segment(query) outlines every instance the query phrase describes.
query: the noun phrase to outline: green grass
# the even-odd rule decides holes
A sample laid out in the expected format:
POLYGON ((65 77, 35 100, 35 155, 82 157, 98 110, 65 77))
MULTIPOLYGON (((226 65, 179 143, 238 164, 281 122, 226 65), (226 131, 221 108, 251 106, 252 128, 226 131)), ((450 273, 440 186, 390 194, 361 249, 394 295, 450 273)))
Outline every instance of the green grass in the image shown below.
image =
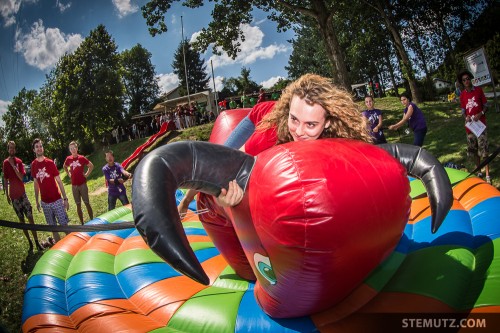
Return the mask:
MULTIPOLYGON (((0 332, 3 325, 9 332, 20 332, 24 286, 37 261, 43 253, 37 252, 28 255, 28 244, 21 230, 0 228, 0 332)), ((458 164, 465 164, 471 171, 474 165, 467 160, 465 133, 463 121, 458 104, 443 102, 427 102, 418 104, 425 114, 428 124, 429 131, 425 140, 425 148, 435 155, 442 163, 451 162, 458 164)), ((101 170, 105 162, 103 148, 88 157, 96 167, 89 178, 88 183, 94 215, 99 216, 107 211, 107 194, 104 187, 105 182, 101 170)), ((397 98, 388 97, 375 100, 375 106, 383 111, 384 119, 384 127, 397 122, 402 117, 403 107, 397 98)), ((212 127, 212 123, 178 132, 174 132, 156 145, 181 140, 208 140, 212 127)), ((488 114, 488 130, 490 146, 490 152, 497 148, 500 137, 500 113, 495 113, 493 106, 488 114)), ((139 139, 122 143, 108 147, 114 151, 116 161, 122 162, 130 154, 147 139, 139 139)), ((0 215, 3 220, 17 221, 13 208, 6 203, 5 195, 0 194, 0 215)), ((413 138, 412 134, 400 136, 397 131, 386 130, 385 134, 389 142, 412 143, 413 138)), ((495 186, 500 187, 500 156, 491 163, 490 168, 495 186)), ((74 202, 70 194, 70 224, 79 224, 74 202)), ((71 193, 69 178, 62 172, 61 176, 67 193, 71 193)), ((34 201, 33 184, 29 183, 26 187, 28 196, 33 204, 34 201)), ((36 224, 46 224, 42 213, 34 212, 36 224)), ((49 233, 39 233, 39 239, 47 239, 49 233)), ((130 184, 127 184, 129 199, 130 197, 130 184)), ((134 164, 128 170, 133 172, 134 164)), ((87 220, 86 212, 84 207, 84 215, 87 220)), ((364 107, 363 101, 359 104, 364 107)))
MULTIPOLYGON (((24 289, 27 281, 37 261, 44 254, 40 252, 28 253, 28 242, 21 230, 0 227, 0 332, 20 332, 24 289)), ((99 150, 88 156, 89 160, 94 164, 94 169, 88 179, 88 184, 91 204, 94 212, 94 218, 107 211, 107 194, 104 177, 101 170, 106 163, 104 153, 107 147, 99 150)), ((164 139, 171 141, 199 139, 207 141, 213 124, 209 124, 178 132, 174 131, 164 139)), ((114 152, 115 160, 120 163, 127 158, 139 146, 148 139, 142 139, 124 142, 108 147, 114 152)), ((69 178, 61 168, 60 175, 69 198, 70 208, 68 215, 70 219, 70 225, 79 225, 79 220, 76 211, 76 206, 71 194, 71 184, 69 178)), ((18 221, 13 209, 7 202, 5 195, 0 190, 0 218, 9 221, 18 221)), ((25 184, 27 194, 33 206, 34 204, 34 193, 33 182, 25 184)), ((34 206, 34 219, 36 224, 46 224, 43 213, 39 213, 34 206)), ((46 240, 52 234, 39 232, 38 236, 40 241, 46 240)), ((126 184, 128 196, 131 200, 130 180, 126 184)), ((165 143, 166 140, 156 142, 150 149, 165 143)), ((89 220, 86 210, 83 204, 84 220, 89 220)), ((128 170, 133 172, 136 163, 132 163, 128 170)), ((121 205, 118 200, 117 207, 121 205)))

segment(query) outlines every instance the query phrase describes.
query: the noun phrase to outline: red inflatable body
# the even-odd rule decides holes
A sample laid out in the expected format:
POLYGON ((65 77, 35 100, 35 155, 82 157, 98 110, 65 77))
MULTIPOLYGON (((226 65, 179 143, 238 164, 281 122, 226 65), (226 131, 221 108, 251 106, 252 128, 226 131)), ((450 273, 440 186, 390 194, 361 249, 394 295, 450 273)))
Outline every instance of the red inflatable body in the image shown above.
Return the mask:
MULTIPOLYGON (((336 139, 325 139, 312 142, 292 143, 277 146, 258 155, 242 202, 237 206, 223 210, 215 204, 212 196, 201 195, 198 200, 199 208, 210 207, 213 213, 199 216, 209 235, 225 258, 240 276, 247 279, 257 279, 255 293, 258 303, 269 315, 279 318, 302 316, 327 309, 349 295, 394 249, 401 237, 407 222, 411 201, 409 196, 410 188, 405 169, 389 154, 376 146, 350 140, 336 139)), ((212 142, 223 143, 233 128, 225 126, 236 122, 228 122, 223 116, 214 126, 212 142)))

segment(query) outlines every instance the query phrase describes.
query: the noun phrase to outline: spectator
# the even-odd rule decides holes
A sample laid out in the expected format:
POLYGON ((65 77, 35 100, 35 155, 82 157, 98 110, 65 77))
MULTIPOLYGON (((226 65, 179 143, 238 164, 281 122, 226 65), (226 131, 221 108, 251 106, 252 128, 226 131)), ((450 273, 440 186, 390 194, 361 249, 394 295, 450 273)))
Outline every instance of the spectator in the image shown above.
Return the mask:
MULTIPOLYGON (((464 87, 460 94, 460 103, 466 126, 471 123, 477 121, 486 126, 486 117, 485 115, 488 107, 487 100, 482 89, 479 87, 474 87, 472 83, 473 75, 469 71, 465 70, 460 72, 457 77, 462 83, 464 87)), ((467 128, 465 128, 467 135, 467 148, 469 157, 475 158, 476 168, 481 164, 481 158, 488 158, 488 140, 486 127, 484 130, 478 137, 467 128)), ((491 184, 491 180, 489 172, 489 166, 485 165, 486 181, 491 184)), ((479 172, 478 176, 482 178, 482 173, 479 172)))
POLYGON ((382 130, 382 123, 383 123, 381 110, 374 108, 374 97, 367 95, 365 98, 365 104, 367 108, 362 114, 368 121, 369 128, 375 144, 387 143, 384 134, 382 130))
POLYGON ((404 115, 402 119, 397 123, 388 127, 391 130, 395 130, 403 126, 407 121, 409 127, 413 130, 414 134, 414 139, 413 144, 417 146, 422 146, 427 132, 427 127, 425 118, 422 111, 418 107, 415 103, 411 102, 411 97, 406 91, 400 96, 401 103, 405 106, 404 115))
POLYGON ((129 204, 124 183, 128 179, 132 177, 132 174, 126 171, 119 163, 115 162, 114 157, 113 151, 108 150, 105 154, 107 164, 101 169, 104 175, 108 185, 108 211, 115 209, 117 199, 119 199, 123 205, 129 204))
MULTIPOLYGON (((3 188, 9 205, 12 204, 14 210, 19 219, 20 223, 25 223, 25 217, 27 218, 30 224, 34 225, 32 206, 26 194, 25 188, 23 180, 25 173, 24 165, 23 165, 22 160, 16 157, 16 145, 14 141, 9 141, 7 145, 9 156, 3 161, 3 169, 4 173, 2 178, 3 188)), ((38 250, 43 250, 43 247, 39 243, 36 231, 31 231, 35 244, 38 250)), ((29 252, 33 251, 33 244, 29 235, 28 230, 22 230, 29 243, 29 252)))
MULTIPOLYGON (((56 225, 56 222, 63 226, 67 225, 69 220, 66 211, 69 210, 69 204, 62 181, 61 181, 58 170, 52 160, 45 157, 44 152, 43 143, 41 139, 37 138, 33 141, 32 147, 36 157, 31 166, 31 173, 34 180, 34 186, 36 205, 39 212, 43 209, 44 216, 48 225, 56 225), (41 201, 39 201, 39 194, 41 197, 41 201)), ((60 240, 59 232, 53 232, 53 237, 56 242, 60 240)))
POLYGON ((81 205, 81 201, 83 201, 86 207, 90 220, 93 220, 93 211, 89 200, 88 187, 86 181, 95 166, 86 157, 78 154, 78 144, 74 141, 69 143, 69 148, 71 155, 66 158, 63 166, 64 170, 71 180, 72 188, 72 192, 77 209, 77 213, 81 224, 84 224, 83 214, 81 205), (87 170, 84 171, 85 166, 87 166, 87 170))
POLYGON ((262 102, 266 101, 265 91, 262 87, 259 91, 258 100, 257 99, 257 104, 262 102))

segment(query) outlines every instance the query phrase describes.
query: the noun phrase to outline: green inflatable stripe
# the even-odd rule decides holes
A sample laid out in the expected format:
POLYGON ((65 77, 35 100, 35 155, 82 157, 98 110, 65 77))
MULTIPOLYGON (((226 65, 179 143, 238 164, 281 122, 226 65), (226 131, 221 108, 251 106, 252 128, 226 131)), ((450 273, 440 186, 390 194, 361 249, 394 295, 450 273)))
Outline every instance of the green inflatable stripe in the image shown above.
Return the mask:
MULTIPOLYGON (((152 251, 149 249, 132 249, 118 254, 115 258, 114 270, 115 274, 117 274, 128 268, 138 265, 150 263, 162 263, 165 261, 152 251)), ((194 243, 190 243, 192 249, 195 251, 208 248, 213 248, 214 244, 210 242, 198 242, 194 243)))
POLYGON ((121 206, 121 207, 115 209, 107 212, 98 217, 109 222, 113 222, 117 220, 118 219, 124 220, 123 215, 128 214, 126 213, 131 213, 131 209, 129 207, 125 207, 121 206))
POLYGON ((469 288, 474 274, 475 257, 471 250, 451 245, 442 245, 422 249, 409 254, 399 269, 391 280, 383 290, 383 292, 396 292, 413 293, 437 299, 456 309, 464 308, 463 292, 469 288))
POLYGON ((183 222, 182 224, 184 228, 184 229, 191 228, 200 229, 204 229, 201 222, 183 222))
POLYGON ((500 298, 497 296, 500 295, 500 282, 498 278, 500 275, 500 237, 490 242, 486 243, 477 249, 476 256, 476 262, 473 279, 475 279, 468 290, 466 303, 464 309, 475 308, 485 306, 500 306, 500 298))
POLYGON ((375 290, 380 291, 394 275, 395 273, 406 258, 406 254, 398 252, 393 252, 388 258, 373 271, 365 281, 365 283, 375 290))
POLYGON ((232 291, 226 287, 228 281, 224 281, 223 275, 228 276, 235 272, 226 269, 216 282, 212 286, 201 291, 185 302, 174 315, 168 324, 168 328, 174 331, 187 332, 230 333, 235 331, 236 319, 240 302, 248 286, 248 282, 242 280, 229 282, 238 288, 232 291), (206 319, 201 322, 200 318, 206 319), (223 287, 216 286, 218 284, 223 287))
POLYGON ((86 250, 88 251, 79 252, 74 258, 68 268, 67 278, 68 278, 79 273, 92 271, 95 272, 103 272, 115 275, 114 274, 114 266, 115 256, 101 251, 91 250, 86 250))
POLYGON ((49 250, 39 259, 30 276, 39 275, 44 274, 53 276, 63 280, 66 280, 67 271, 73 259, 73 255, 63 251, 57 250, 49 250))
MULTIPOLYGON (((410 195, 412 199, 426 193, 425 187, 424 186, 422 182, 418 179, 414 179, 414 180, 410 182, 410 184, 411 190, 410 195)), ((451 183, 453 184, 466 178, 468 174, 468 173, 463 171, 451 168, 445 168, 451 183)))
POLYGON ((136 249, 127 251, 121 253, 115 257, 115 262, 114 266, 115 274, 118 274, 124 270, 131 267, 138 265, 149 263, 162 263, 165 261, 162 259, 152 251, 149 249, 136 249))

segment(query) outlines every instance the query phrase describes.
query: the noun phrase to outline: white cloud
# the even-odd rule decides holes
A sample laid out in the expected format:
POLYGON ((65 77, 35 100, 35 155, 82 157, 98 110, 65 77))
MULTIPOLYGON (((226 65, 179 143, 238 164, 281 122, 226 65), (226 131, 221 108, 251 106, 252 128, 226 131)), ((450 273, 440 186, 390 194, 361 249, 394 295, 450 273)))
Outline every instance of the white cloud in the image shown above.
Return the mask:
POLYGON ((4 26, 7 27, 16 23, 16 20, 15 16, 18 12, 20 8, 23 3, 35 3, 39 0, 0 0, 0 14, 4 21, 4 26))
POLYGON ((286 78, 279 76, 275 76, 277 77, 272 77, 267 80, 260 83, 260 86, 261 84, 263 88, 268 89, 275 85, 279 80, 285 79, 286 78))
POLYGON ((62 13, 71 7, 71 2, 67 3, 68 4, 63 4, 61 1, 57 0, 56 1, 56 5, 57 7, 60 11, 62 13))
MULTIPOLYGON (((215 86, 217 91, 221 91, 224 87, 223 83, 224 79, 224 77, 220 76, 216 76, 215 79, 215 86)), ((211 88, 213 89, 213 82, 211 82, 210 87, 211 88)))
POLYGON ((8 111, 8 107, 11 103, 10 101, 6 101, 0 100, 0 126, 4 126, 5 124, 3 120, 3 115, 8 111))
MULTIPOLYGON (((214 55, 209 58, 208 62, 209 64, 212 59, 214 68, 237 64, 247 65, 263 59, 272 59, 275 55, 288 51, 288 47, 282 44, 274 44, 264 47, 262 46, 264 34, 260 28, 256 26, 251 26, 247 24, 242 24, 241 27, 245 37, 244 43, 240 41, 241 45, 240 47, 241 51, 234 60, 232 59, 225 53, 220 56, 214 55)), ((194 40, 199 34, 199 31, 192 36, 191 40, 194 40)))
POLYGON ((32 25, 30 33, 24 34, 19 30, 16 31, 15 40, 15 51, 21 53, 28 64, 42 70, 49 68, 55 65, 61 56, 67 53, 71 53, 80 45, 83 40, 82 36, 78 34, 66 34, 62 32, 57 28, 45 28, 42 20, 39 20, 32 25))
POLYGON ((131 0, 112 0, 113 4, 116 8, 118 10, 118 14, 120 18, 124 17, 130 14, 134 13, 138 11, 138 6, 136 5, 131 4, 131 0))
POLYGON ((177 75, 173 73, 170 73, 166 74, 161 74, 158 76, 159 84, 160 89, 161 93, 165 93, 175 88, 179 85, 179 79, 177 75))

